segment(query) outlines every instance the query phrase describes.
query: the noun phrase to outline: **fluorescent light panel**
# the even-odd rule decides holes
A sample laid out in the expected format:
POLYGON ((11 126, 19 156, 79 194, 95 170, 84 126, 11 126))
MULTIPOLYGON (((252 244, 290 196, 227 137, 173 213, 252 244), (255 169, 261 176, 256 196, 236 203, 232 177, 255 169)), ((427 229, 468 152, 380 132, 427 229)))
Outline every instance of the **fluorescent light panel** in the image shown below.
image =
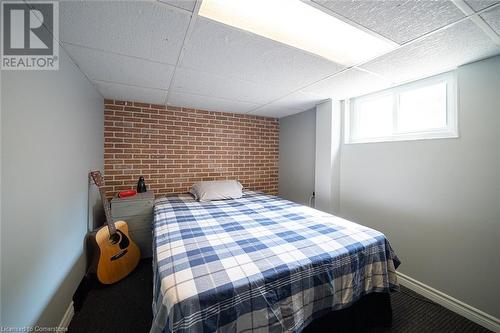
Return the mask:
POLYGON ((375 36, 325 13, 299 0, 203 0, 199 11, 199 15, 228 25, 254 33, 262 36, 309 52, 343 65, 349 66, 357 64, 388 52, 398 46, 397 44, 375 36))

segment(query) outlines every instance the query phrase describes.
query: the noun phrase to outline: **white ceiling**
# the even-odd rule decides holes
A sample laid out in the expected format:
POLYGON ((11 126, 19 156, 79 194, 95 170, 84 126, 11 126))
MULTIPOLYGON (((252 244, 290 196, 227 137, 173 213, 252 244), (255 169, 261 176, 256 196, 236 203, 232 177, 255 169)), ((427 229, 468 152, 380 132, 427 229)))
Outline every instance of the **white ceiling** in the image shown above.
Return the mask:
POLYGON ((60 3, 60 37, 63 47, 105 98, 137 101, 210 110, 280 117, 307 110, 327 98, 341 99, 357 96, 389 87, 396 84, 439 73, 473 61, 500 54, 500 0, 455 0, 457 5, 451 1, 409 1, 405 0, 369 1, 305 0, 313 6, 339 18, 392 40, 401 45, 398 49, 368 62, 348 68, 304 51, 200 17, 194 13, 199 6, 195 0, 163 0, 157 1, 65 1, 60 3))
POLYGON ((379 1, 350 1, 328 0, 312 0, 316 3, 330 10, 332 14, 336 14, 341 18, 346 18, 400 44, 409 41, 422 35, 428 32, 442 27, 458 20, 465 16, 451 1, 415 1, 401 0, 379 1))

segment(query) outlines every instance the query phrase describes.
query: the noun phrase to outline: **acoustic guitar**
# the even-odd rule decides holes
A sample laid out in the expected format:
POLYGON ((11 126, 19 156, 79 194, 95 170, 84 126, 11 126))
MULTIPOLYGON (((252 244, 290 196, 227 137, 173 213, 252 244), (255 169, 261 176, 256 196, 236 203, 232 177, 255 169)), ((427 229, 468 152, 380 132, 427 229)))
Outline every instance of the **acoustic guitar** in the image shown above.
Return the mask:
POLYGON ((104 284, 112 284, 122 279, 135 269, 140 259, 140 251, 136 244, 131 240, 128 230, 128 224, 124 221, 118 221, 113 223, 111 215, 110 205, 106 197, 101 174, 99 171, 92 171, 90 174, 95 184, 99 189, 100 194, 106 217, 106 225, 92 232, 88 236, 92 248, 92 252, 91 270, 95 272, 99 281, 104 284))

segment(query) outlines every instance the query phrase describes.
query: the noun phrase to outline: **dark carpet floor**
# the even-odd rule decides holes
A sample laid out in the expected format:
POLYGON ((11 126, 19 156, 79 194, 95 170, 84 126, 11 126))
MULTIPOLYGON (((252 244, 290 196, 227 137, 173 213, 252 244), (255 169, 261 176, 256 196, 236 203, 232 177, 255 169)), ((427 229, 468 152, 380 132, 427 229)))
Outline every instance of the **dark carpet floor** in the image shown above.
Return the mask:
MULTIPOLYGON (((90 291, 80 311, 75 314, 69 326, 69 332, 74 333, 144 333, 148 332, 151 325, 152 277, 152 271, 151 260, 143 260, 132 274, 117 284, 98 287, 90 291)), ((393 309, 393 323, 391 328, 377 328, 367 329, 366 332, 376 333, 397 332, 490 332, 482 327, 428 300, 402 286, 401 292, 395 293, 391 297, 393 309)), ((334 333, 339 331, 332 327, 327 331, 334 333)))

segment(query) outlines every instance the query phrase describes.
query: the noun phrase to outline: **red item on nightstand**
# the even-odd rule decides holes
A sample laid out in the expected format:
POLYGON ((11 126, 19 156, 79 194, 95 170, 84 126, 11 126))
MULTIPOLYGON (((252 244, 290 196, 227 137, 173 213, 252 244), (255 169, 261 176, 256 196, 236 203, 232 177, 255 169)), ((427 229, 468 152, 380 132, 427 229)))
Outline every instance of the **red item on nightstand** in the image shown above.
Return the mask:
POLYGON ((119 192, 118 196, 119 198, 123 198, 133 196, 137 194, 137 191, 135 190, 127 190, 125 191, 119 192))

